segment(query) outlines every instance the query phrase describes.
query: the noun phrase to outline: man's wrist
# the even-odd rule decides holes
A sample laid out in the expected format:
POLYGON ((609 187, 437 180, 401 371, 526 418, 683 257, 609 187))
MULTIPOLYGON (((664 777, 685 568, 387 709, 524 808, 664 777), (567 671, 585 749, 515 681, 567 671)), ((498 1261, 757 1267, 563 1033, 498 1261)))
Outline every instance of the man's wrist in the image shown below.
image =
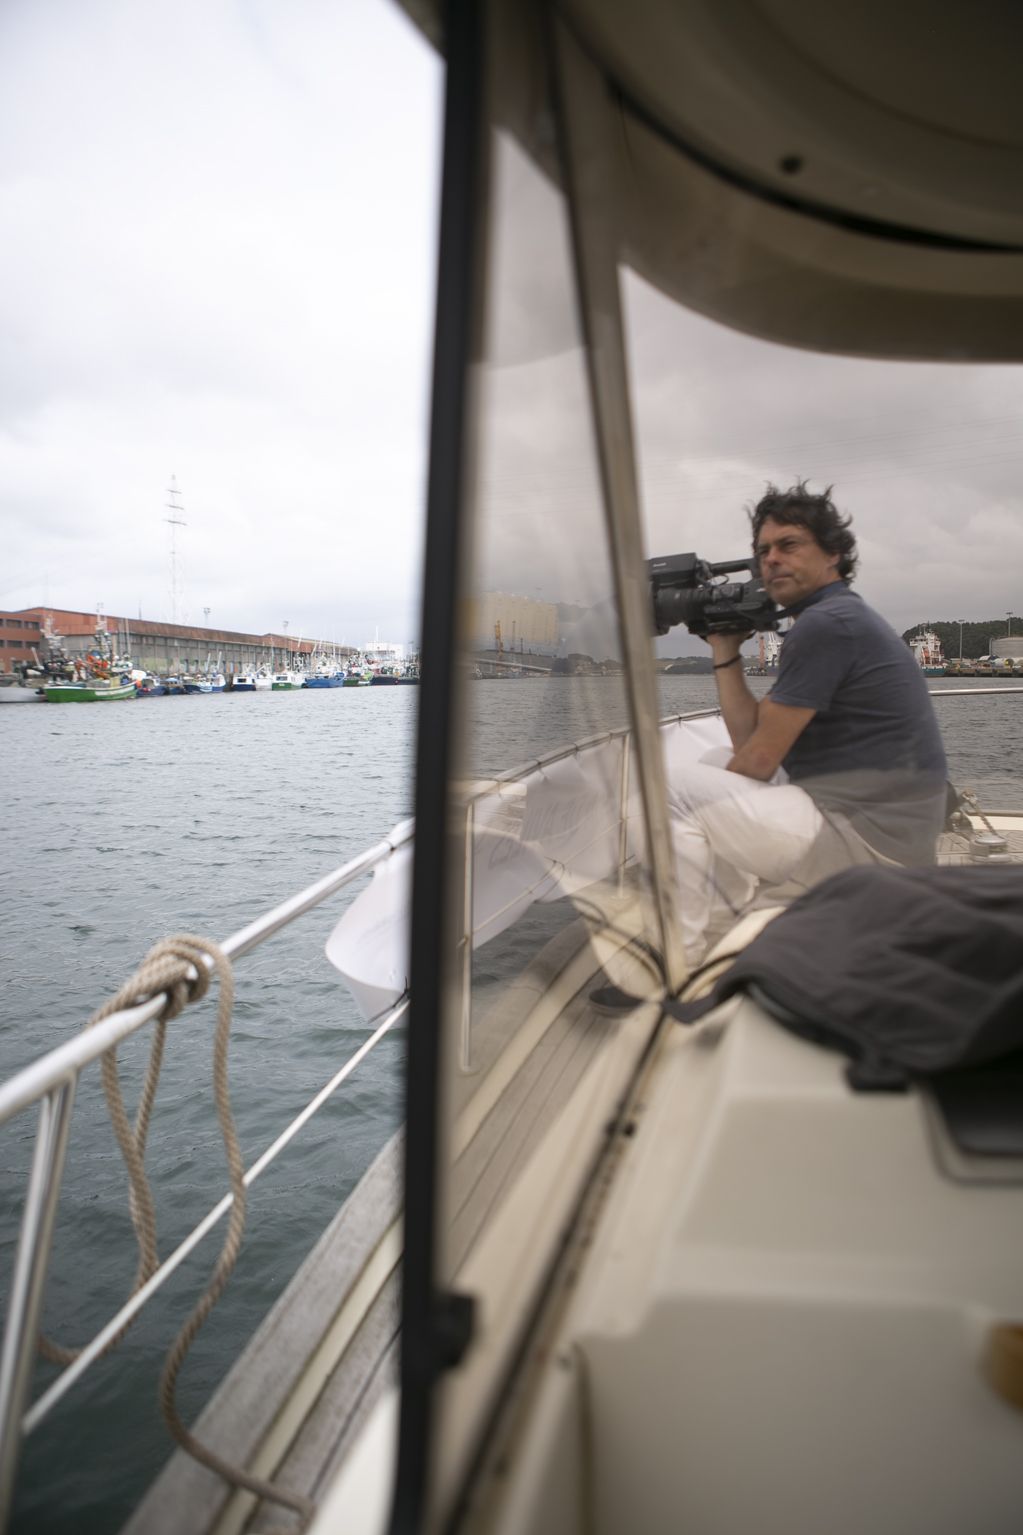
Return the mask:
POLYGON ((713 664, 713 670, 716 671, 730 667, 740 663, 742 659, 741 653, 737 654, 724 661, 713 664))

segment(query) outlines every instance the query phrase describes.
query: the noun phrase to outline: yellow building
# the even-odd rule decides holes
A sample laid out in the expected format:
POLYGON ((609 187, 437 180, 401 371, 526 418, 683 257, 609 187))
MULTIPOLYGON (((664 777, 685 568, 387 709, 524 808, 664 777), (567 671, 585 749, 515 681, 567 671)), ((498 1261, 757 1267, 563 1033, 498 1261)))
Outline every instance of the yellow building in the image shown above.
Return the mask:
POLYGON ((469 630, 473 649, 488 650, 496 649, 496 637, 499 629, 502 649, 509 652, 532 652, 551 655, 557 652, 559 641, 558 613, 556 605, 521 596, 497 592, 482 593, 471 601, 469 630))

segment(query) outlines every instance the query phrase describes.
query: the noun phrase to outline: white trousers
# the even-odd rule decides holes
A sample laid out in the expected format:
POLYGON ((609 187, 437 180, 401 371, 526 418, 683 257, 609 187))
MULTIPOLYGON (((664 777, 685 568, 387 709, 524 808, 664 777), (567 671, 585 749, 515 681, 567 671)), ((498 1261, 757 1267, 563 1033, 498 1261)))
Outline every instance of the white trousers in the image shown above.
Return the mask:
POLYGON ((696 965, 750 902, 759 883, 776 884, 788 879, 811 851, 825 823, 811 796, 794 784, 776 781, 764 782, 727 771, 725 765, 733 753, 730 748, 714 748, 697 763, 688 764, 668 792, 673 842, 680 890, 682 931, 689 962, 696 965))

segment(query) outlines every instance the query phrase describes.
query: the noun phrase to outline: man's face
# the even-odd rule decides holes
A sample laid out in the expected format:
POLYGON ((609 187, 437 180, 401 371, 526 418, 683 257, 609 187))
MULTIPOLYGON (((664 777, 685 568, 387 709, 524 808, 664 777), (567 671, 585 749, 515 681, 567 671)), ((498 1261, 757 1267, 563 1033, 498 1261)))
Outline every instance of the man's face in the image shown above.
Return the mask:
POLYGON ((789 607, 822 587, 838 579, 839 554, 826 554, 807 528, 798 523, 788 524, 767 517, 761 526, 755 549, 761 575, 770 597, 781 606, 789 607))

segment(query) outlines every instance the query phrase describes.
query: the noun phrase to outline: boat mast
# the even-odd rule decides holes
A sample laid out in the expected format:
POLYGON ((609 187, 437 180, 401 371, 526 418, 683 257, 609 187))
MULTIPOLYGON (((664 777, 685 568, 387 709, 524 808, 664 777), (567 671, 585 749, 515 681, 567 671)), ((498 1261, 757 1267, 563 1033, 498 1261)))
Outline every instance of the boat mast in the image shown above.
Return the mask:
POLYGON ((165 507, 171 514, 163 520, 171 527, 170 544, 171 584, 171 622, 176 625, 178 621, 178 601, 177 528, 187 526, 182 514, 181 495, 177 485, 176 476, 172 475, 170 486, 167 491, 168 499, 165 507))

